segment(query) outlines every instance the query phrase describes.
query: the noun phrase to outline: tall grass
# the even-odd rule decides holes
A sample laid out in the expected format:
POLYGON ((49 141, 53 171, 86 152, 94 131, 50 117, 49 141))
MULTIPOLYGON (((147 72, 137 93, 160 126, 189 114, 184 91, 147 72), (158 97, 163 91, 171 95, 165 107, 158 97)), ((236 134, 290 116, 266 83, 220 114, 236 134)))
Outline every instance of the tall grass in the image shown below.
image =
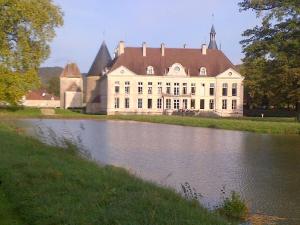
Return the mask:
POLYGON ((196 224, 217 225, 229 224, 221 218, 198 205, 186 200, 174 192, 166 188, 159 187, 151 183, 139 179, 122 169, 109 166, 100 166, 79 156, 73 150, 67 151, 61 148, 48 146, 34 139, 16 133, 13 129, 0 124, 0 176, 1 184, 0 189, 4 194, 4 213, 10 213, 11 219, 21 221, 17 224, 44 225, 52 225, 73 224, 80 225, 97 224, 112 225, 116 224, 129 225, 151 224, 168 225, 196 224))

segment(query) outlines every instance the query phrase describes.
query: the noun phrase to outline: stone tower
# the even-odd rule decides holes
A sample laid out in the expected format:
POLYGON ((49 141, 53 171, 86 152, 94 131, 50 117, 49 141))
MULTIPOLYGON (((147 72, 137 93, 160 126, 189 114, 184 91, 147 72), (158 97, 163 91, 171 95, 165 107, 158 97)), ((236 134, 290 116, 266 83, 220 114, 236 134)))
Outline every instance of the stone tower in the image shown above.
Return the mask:
POLYGON ((78 67, 75 63, 71 63, 66 65, 63 71, 60 76, 60 107, 65 109, 70 108, 79 108, 83 107, 83 81, 82 76, 78 67))
POLYGON ((218 50, 217 44, 216 41, 216 32, 214 26, 215 25, 212 25, 210 35, 210 42, 208 48, 209 49, 214 49, 218 50))
POLYGON ((87 76, 86 87, 86 112, 89 113, 95 113, 101 111, 100 106, 101 100, 102 102, 102 106, 106 100, 106 96, 100 94, 100 89, 102 89, 103 93, 107 93, 104 89, 106 88, 105 83, 106 82, 101 82, 102 79, 105 79, 104 76, 107 72, 112 63, 112 59, 106 44, 105 41, 103 41, 94 61, 89 71, 87 76))

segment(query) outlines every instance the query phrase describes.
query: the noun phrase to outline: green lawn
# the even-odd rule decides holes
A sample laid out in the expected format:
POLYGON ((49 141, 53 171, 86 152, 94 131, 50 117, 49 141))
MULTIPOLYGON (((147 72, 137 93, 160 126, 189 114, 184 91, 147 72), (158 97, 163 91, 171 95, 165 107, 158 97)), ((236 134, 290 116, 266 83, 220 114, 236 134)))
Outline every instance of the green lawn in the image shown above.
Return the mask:
POLYGON ((0 224, 3 225, 21 225, 20 221, 17 215, 13 212, 12 205, 7 199, 6 194, 2 189, 0 186, 0 224))
POLYGON ((120 115, 118 116, 109 116, 108 119, 126 120, 130 120, 146 122, 157 123, 170 124, 186 126, 214 128, 230 130, 235 130, 255 132, 259 133, 280 134, 287 134, 300 135, 300 123, 296 122, 294 118, 251 118, 214 118, 192 117, 170 116, 140 116, 136 115, 130 116, 128 115, 124 116, 120 115))
POLYGON ((143 181, 131 175, 123 169, 107 166, 100 167, 96 163, 88 161, 78 156, 72 147, 65 149, 47 146, 32 138, 19 134, 21 130, 16 130, 0 122, 0 224, 5 225, 72 225, 115 225, 119 224, 126 225, 183 225, 201 225, 216 225, 229 224, 222 219, 193 202, 187 201, 171 190, 157 186, 151 183, 143 181))
POLYGON ((145 122, 169 124, 198 127, 203 127, 233 130, 247 131, 261 133, 295 135, 300 135, 300 123, 295 120, 295 118, 279 118, 273 117, 257 118, 253 117, 231 118, 215 118, 193 117, 171 116, 167 116, 163 115, 159 116, 139 115, 118 115, 114 116, 98 115, 90 115, 68 110, 58 109, 55 110, 56 114, 53 116, 43 116, 40 110, 35 108, 26 108, 17 110, 7 109, 0 109, 0 119, 31 118, 46 118, 77 119, 116 120, 128 120, 145 122))

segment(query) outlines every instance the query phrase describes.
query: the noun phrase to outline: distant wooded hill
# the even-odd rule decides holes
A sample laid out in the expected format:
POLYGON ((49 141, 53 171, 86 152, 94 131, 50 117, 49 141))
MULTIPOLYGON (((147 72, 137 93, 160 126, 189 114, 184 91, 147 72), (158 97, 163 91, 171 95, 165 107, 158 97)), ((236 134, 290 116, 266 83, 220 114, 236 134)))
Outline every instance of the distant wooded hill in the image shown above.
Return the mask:
POLYGON ((38 73, 41 80, 41 82, 43 85, 47 85, 50 79, 54 78, 55 77, 59 77, 63 70, 63 68, 59 67, 44 67, 40 68, 38 73))
MULTIPOLYGON (((38 73, 41 80, 42 84, 47 84, 50 79, 54 77, 59 77, 63 70, 63 68, 61 67, 41 67, 38 73)), ((86 76, 86 73, 82 73, 83 76, 86 76)))

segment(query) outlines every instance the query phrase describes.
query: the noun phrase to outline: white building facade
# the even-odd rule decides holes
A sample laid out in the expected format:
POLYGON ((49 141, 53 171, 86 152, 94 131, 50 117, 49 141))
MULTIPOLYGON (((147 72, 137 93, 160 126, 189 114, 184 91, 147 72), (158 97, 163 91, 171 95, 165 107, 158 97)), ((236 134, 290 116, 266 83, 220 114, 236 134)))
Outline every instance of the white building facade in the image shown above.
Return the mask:
POLYGON ((166 48, 164 44, 157 48, 148 48, 145 43, 140 47, 125 47, 124 42, 120 42, 116 50, 115 60, 110 58, 106 45, 103 43, 90 71, 89 71, 87 79, 86 95, 87 113, 102 113, 110 115, 119 114, 174 114, 184 112, 188 112, 196 115, 235 116, 243 116, 243 82, 244 78, 236 71, 234 66, 224 54, 222 51, 218 50, 215 40, 215 31, 212 27, 210 43, 208 49, 205 44, 200 49, 180 48, 166 48))

